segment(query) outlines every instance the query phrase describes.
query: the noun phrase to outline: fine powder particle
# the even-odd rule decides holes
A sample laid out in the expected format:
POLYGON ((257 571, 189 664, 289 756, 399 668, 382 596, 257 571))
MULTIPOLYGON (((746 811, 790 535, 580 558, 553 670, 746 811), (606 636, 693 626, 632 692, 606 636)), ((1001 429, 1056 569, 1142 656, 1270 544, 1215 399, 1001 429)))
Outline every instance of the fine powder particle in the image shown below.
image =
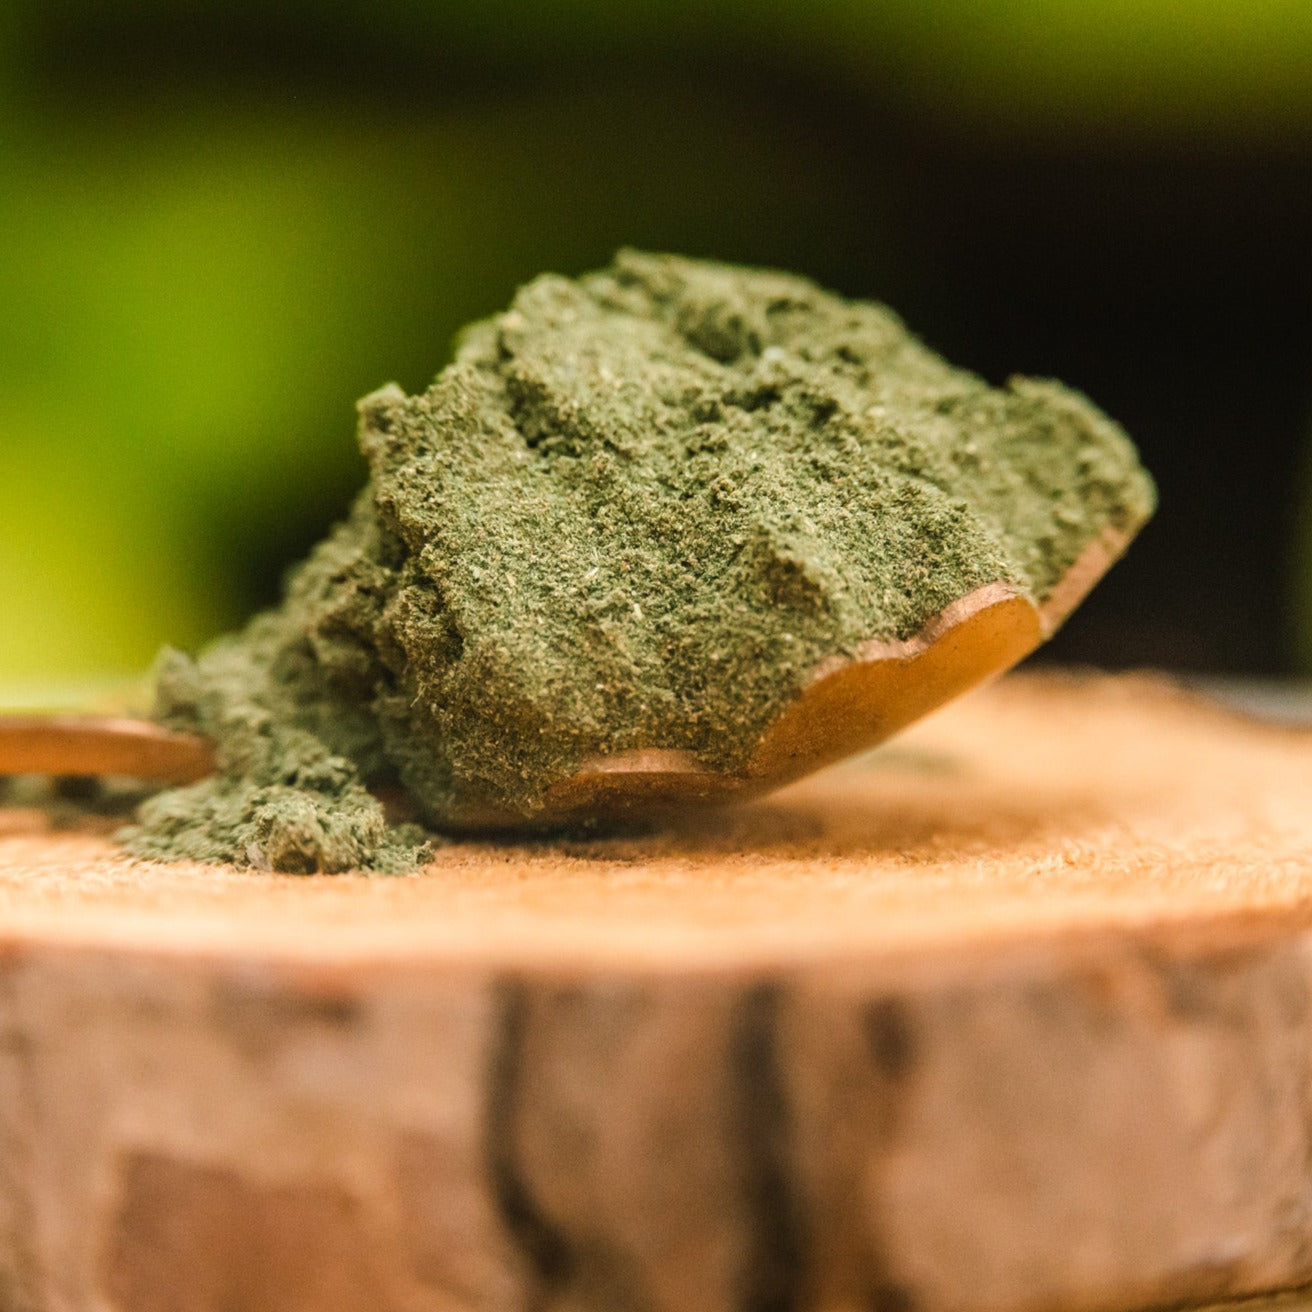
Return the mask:
POLYGON ((623 251, 609 268, 576 280, 543 275, 519 291, 509 311, 465 330, 453 361, 419 397, 389 385, 360 402, 360 438, 372 475, 349 517, 292 575, 285 603, 192 660, 172 653, 160 664, 158 717, 218 741, 223 769, 215 778, 149 800, 125 841, 140 856, 221 860, 280 870, 406 869, 422 858, 425 834, 417 825, 390 825, 374 792, 402 796, 422 824, 437 830, 473 807, 534 819, 547 788, 590 756, 639 748, 684 748, 710 767, 733 772, 822 661, 871 639, 905 639, 966 592, 1002 580, 1042 604, 1086 545, 1108 527, 1133 532, 1153 511, 1154 489, 1123 432, 1079 395, 1053 382, 1016 378, 1000 390, 936 357, 883 306, 840 299, 795 276, 623 251))

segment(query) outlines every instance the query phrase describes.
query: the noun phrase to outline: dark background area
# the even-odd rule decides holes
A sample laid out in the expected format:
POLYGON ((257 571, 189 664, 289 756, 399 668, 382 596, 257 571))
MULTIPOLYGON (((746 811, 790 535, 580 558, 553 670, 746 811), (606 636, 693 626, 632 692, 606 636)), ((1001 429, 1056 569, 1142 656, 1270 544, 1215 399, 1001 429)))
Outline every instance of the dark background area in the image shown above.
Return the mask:
POLYGON ((363 474, 353 447, 353 399, 390 378, 418 389, 443 365, 459 324, 504 306, 516 284, 544 269, 579 273, 626 244, 796 269, 845 294, 887 300, 936 350, 998 382, 1014 372, 1058 377, 1084 391, 1130 431, 1161 488, 1159 516, 1047 651, 1058 660, 1270 675, 1306 668, 1312 349, 1312 21, 1292 5, 1110 6, 1105 33, 1070 0, 1021 7, 970 0, 934 5, 727 6, 712 17, 680 4, 534 6, 161 4, 17 4, 0 35, 0 299, 0 594, 0 680, 69 680, 143 667, 161 641, 194 644, 276 597, 280 574, 344 509, 363 474))

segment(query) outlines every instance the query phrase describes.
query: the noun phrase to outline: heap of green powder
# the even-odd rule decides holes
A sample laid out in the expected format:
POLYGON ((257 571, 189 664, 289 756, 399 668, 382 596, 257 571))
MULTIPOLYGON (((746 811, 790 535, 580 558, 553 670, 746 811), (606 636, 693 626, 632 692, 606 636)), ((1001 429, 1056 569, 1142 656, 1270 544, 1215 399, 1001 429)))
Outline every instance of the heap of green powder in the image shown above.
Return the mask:
POLYGON ((211 736, 221 745, 222 774, 148 802, 128 842, 140 855, 229 860, 280 870, 402 869, 420 858, 423 832, 389 825, 371 789, 404 797, 421 823, 437 831, 475 810, 535 818, 547 788, 589 756, 647 747, 686 749, 712 768, 733 772, 822 661, 871 639, 908 638, 948 604, 983 584, 1002 580, 1042 603, 1089 541, 1108 525, 1133 531, 1153 510, 1154 490, 1124 433, 1079 395, 1053 382, 1016 379, 1000 390, 934 356, 883 306, 843 300, 796 276, 623 251, 610 268, 575 280, 543 275, 519 291, 509 311, 465 330, 453 361, 419 397, 389 386, 361 401, 360 439, 372 474, 351 515, 292 576, 285 603, 192 661, 174 654, 160 669, 159 717, 211 736))

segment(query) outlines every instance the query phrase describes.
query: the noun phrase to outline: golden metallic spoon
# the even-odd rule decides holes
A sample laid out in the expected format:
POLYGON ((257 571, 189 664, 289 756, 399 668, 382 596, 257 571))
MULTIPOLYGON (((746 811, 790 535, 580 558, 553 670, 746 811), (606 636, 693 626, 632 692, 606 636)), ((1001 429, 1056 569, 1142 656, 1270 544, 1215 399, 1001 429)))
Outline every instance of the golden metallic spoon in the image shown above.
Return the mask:
POLYGON ((0 773, 66 776, 121 776, 168 784, 194 783, 216 769, 214 745, 204 738, 173 732, 150 722, 99 716, 61 715, 0 715, 0 773))
MULTIPOLYGON (((953 602, 908 640, 867 642, 851 657, 836 657, 818 666, 809 685, 765 731, 744 768, 734 775, 711 770, 683 750, 648 749, 592 758, 547 790, 545 812, 531 818, 534 825, 573 820, 634 817, 691 806, 712 805, 762 794, 879 743, 970 688, 1008 670, 1050 637, 1129 544, 1133 532, 1108 529, 1088 546, 1040 607, 1006 583, 987 584, 953 602)), ((453 828, 477 830, 520 826, 525 818, 472 806, 450 817, 453 828)))
MULTIPOLYGON (((544 811, 525 817, 468 804, 448 818, 453 829, 494 829, 598 818, 625 818, 690 806, 711 805, 763 793, 878 743, 969 688, 1010 668, 1049 637, 1124 549, 1132 535, 1110 529, 1089 545, 1041 607, 1001 581, 978 588, 949 605, 909 640, 868 642, 851 657, 836 657, 819 665, 808 686, 765 731, 742 771, 729 775, 703 766, 686 751, 654 748, 592 758, 547 790, 544 811)), ((0 716, 0 774, 121 775, 173 785, 199 780, 217 768, 213 746, 205 740, 141 721, 60 715, 56 716, 0 716)))

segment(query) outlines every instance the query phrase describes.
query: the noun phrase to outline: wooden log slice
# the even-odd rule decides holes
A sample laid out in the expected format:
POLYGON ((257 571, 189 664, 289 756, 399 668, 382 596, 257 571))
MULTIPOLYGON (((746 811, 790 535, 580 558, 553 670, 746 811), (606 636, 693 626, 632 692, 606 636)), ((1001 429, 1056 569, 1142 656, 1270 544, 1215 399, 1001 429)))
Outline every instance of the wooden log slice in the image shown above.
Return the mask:
POLYGON ((1110 1312, 1270 1290, 1312 1280, 1312 736, 1247 723, 1148 680, 1024 677, 967 697, 875 754, 737 811, 699 815, 661 833, 556 844, 454 843, 414 878, 300 878, 128 861, 100 833, 55 831, 33 812, 0 811, 0 1309, 79 1312, 1110 1312))

